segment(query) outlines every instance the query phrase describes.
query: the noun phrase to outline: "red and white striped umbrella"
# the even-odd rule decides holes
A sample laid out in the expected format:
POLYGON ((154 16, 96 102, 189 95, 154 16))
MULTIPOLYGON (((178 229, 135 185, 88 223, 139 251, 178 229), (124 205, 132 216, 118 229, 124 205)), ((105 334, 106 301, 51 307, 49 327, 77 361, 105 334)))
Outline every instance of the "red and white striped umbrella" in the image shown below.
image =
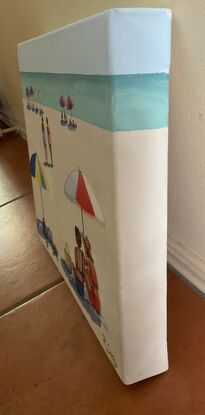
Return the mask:
MULTIPOLYGON (((90 216, 98 220, 99 222, 104 223, 104 219, 100 208, 96 198, 92 189, 88 181, 85 176, 80 169, 77 169, 72 171, 66 180, 64 188, 65 195, 68 197, 71 202, 77 204, 81 209, 81 213, 86 212, 90 216)), ((83 222, 83 215, 82 220, 83 222)))

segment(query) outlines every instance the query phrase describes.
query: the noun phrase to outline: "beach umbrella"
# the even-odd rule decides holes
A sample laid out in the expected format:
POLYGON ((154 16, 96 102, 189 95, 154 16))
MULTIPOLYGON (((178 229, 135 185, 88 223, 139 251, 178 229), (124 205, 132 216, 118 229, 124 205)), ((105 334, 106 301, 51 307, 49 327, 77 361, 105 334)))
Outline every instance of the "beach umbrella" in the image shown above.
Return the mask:
POLYGON ((64 96, 62 94, 59 99, 59 104, 63 110, 62 112, 61 110, 61 121, 63 124, 61 125, 66 125, 67 121, 65 112, 66 104, 66 100, 64 96), (64 115, 64 119, 63 121, 63 117, 64 115))
POLYGON ((30 90, 28 86, 26 88, 26 95, 28 99, 30 96, 30 90))
POLYGON ((42 116, 44 112, 43 111, 41 103, 42 95, 40 89, 38 89, 37 92, 37 96, 39 104, 39 112, 40 116, 42 116))
POLYGON ((59 99, 59 105, 63 108, 67 107, 66 106, 66 101, 63 95, 61 95, 59 99))
POLYGON ((34 105, 33 100, 34 90, 32 86, 30 86, 30 94, 32 106, 31 110, 32 108, 32 112, 34 109, 34 105))
POLYGON ((29 89, 30 95, 31 96, 33 96, 34 91, 32 86, 30 86, 30 91, 29 89))
POLYGON ((81 213, 83 233, 84 235, 84 225, 83 212, 84 212, 91 217, 95 219, 104 225, 104 219, 99 205, 95 196, 92 188, 87 179, 80 169, 74 169, 69 175, 66 180, 64 188, 65 195, 68 197, 71 202, 77 205, 81 209, 81 213))
POLYGON ((30 109, 30 105, 29 101, 30 95, 30 89, 27 85, 26 90, 27 104, 27 108, 30 109))
POLYGON ((38 110, 38 105, 37 101, 38 97, 38 93, 37 88, 34 88, 33 92, 34 102, 36 102, 36 106, 35 111, 37 114, 38 110))
POLYGON ((72 110, 73 106, 74 108, 74 103, 71 97, 69 95, 67 98, 67 104, 66 102, 67 110, 72 110))
POLYGON ((74 106, 74 103, 70 96, 67 97, 66 107, 67 111, 70 111, 71 118, 72 120, 72 110, 74 106))
POLYGON ((42 165, 39 160, 37 153, 33 153, 30 160, 30 168, 32 177, 36 180, 39 186, 40 190, 41 201, 42 207, 43 217, 44 219, 44 209, 42 193, 42 189, 46 190, 44 191, 49 191, 48 183, 45 172, 42 165))

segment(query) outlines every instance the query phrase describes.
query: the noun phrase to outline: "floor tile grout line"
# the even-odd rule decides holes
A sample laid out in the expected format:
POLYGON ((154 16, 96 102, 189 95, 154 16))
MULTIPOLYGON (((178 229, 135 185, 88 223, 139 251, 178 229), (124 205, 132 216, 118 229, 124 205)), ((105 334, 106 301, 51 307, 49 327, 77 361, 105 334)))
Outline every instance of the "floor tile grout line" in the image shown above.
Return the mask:
POLYGON ((18 200, 28 195, 32 194, 32 192, 28 192, 24 194, 12 199, 13 200, 11 200, 0 205, 0 209, 1 208, 8 205, 9 204, 18 200))
POLYGON ((62 279, 59 279, 59 280, 49 284, 45 287, 36 291, 30 295, 27 296, 18 302, 0 312, 0 319, 4 317, 12 312, 25 305, 34 300, 42 295, 64 283, 63 277, 62 279))

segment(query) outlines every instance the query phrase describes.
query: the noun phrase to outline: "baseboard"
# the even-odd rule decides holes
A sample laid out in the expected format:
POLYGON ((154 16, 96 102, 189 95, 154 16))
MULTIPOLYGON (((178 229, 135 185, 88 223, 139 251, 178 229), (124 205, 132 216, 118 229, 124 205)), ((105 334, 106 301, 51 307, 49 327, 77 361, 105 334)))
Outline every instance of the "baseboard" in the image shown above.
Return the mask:
POLYGON ((17 131, 21 137, 25 139, 26 141, 27 139, 27 137, 26 130, 19 126, 17 126, 17 131))
POLYGON ((26 130, 23 128, 17 125, 16 124, 9 115, 1 112, 0 114, 0 118, 4 123, 10 127, 15 127, 17 132, 18 132, 20 136, 26 140, 27 140, 26 130))
POLYGON ((184 277, 189 281, 203 293, 205 293, 205 259, 201 258, 191 251, 181 243, 175 239, 168 235, 168 263, 175 269, 184 277))

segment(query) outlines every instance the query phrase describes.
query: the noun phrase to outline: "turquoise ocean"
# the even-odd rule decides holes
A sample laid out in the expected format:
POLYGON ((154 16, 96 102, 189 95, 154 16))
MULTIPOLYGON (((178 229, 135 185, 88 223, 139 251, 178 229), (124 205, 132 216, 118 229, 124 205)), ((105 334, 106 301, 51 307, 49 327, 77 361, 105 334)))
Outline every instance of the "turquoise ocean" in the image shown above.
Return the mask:
POLYGON ((75 104, 72 111, 73 117, 110 131, 127 131, 163 128, 168 126, 169 75, 165 73, 156 74, 120 75, 107 76, 97 75, 61 74, 21 72, 21 77, 22 95, 26 99, 26 87, 32 86, 33 89, 40 90, 41 104, 49 107, 60 112, 59 98, 62 94, 66 99, 69 94, 75 104))

